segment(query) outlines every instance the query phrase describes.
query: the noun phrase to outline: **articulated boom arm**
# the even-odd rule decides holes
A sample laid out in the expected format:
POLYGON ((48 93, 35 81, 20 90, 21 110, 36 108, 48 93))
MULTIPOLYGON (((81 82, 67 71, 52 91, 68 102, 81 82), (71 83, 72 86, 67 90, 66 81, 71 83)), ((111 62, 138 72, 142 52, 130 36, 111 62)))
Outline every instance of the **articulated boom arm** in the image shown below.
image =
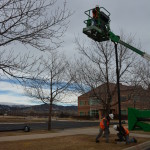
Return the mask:
POLYGON ((140 55, 144 58, 148 60, 149 62, 150 60, 150 55, 132 46, 120 40, 120 37, 116 35, 110 31, 108 35, 109 35, 109 37, 113 43, 114 42, 119 43, 124 46, 130 49, 140 55))

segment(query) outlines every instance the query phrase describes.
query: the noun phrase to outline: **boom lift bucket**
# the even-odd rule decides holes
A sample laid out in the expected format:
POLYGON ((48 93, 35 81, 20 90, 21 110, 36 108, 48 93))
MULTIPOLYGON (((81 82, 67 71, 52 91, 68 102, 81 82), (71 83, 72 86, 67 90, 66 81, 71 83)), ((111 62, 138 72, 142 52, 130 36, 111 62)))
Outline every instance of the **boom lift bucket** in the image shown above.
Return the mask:
POLYGON ((140 130, 149 131, 150 133, 150 110, 139 110, 132 108, 128 108, 128 126, 129 130, 140 130))
POLYGON ((95 19, 92 14, 92 12, 95 8, 85 11, 85 13, 88 17, 88 19, 83 22, 86 24, 86 28, 83 28, 83 33, 87 35, 90 38, 94 40, 99 42, 106 41, 110 39, 108 35, 108 34, 110 30, 110 17, 109 19, 110 13, 103 7, 98 7, 99 9, 97 11, 98 16, 96 21, 98 22, 95 25, 95 19))

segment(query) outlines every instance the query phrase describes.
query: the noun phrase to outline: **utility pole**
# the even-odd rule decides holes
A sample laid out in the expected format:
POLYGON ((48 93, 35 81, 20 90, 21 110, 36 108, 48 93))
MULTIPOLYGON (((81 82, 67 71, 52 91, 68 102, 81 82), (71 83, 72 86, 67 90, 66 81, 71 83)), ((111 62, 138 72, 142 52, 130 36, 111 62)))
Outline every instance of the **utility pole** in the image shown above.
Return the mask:
MULTIPOLYGON (((121 117, 121 108, 120 95, 120 83, 119 78, 120 80, 119 73, 118 60, 118 54, 117 47, 117 43, 114 42, 115 48, 116 62, 116 68, 117 82, 117 87, 118 99, 118 103, 119 117, 119 128, 121 129, 121 120, 122 120, 121 117)), ((119 134, 122 135, 121 132, 121 130, 120 130, 119 129, 119 134)), ((120 141, 122 141, 123 140, 121 136, 120 141)))

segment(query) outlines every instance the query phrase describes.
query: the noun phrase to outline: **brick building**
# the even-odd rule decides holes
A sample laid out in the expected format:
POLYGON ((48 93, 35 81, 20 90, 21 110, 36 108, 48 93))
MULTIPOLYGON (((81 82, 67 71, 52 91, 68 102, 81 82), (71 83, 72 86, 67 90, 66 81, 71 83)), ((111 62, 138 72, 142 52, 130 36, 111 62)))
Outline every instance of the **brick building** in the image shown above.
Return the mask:
MULTIPOLYGON (((123 115, 127 115, 128 106, 129 107, 141 109, 150 109, 150 89, 145 90, 140 86, 137 87, 133 86, 129 86, 120 84, 120 89, 121 107, 121 114, 123 115)), ((81 116, 94 116, 98 115, 102 116, 104 114, 104 110, 101 102, 94 97, 96 96, 93 96, 93 92, 92 90, 78 97, 78 115, 81 116)), ((118 101, 117 88, 115 84, 111 83, 110 82, 109 87, 112 95, 111 104, 111 110, 114 114, 118 114, 118 101)), ((98 95, 100 95, 105 99, 107 91, 107 87, 106 84, 102 84, 102 85, 98 87, 95 89, 96 93, 101 93, 98 95)))

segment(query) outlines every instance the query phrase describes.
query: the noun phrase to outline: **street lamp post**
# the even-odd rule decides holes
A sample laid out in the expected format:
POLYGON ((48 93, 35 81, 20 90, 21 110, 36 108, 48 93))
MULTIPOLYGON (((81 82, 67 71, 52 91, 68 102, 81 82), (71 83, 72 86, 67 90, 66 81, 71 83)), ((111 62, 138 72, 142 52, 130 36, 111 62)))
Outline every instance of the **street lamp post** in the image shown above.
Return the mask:
MULTIPOLYGON (((118 54, 117 47, 117 43, 114 42, 115 48, 116 62, 116 68, 117 82, 117 89, 118 93, 117 91, 118 95, 118 103, 119 117, 119 127, 121 130, 121 110, 120 97, 120 85, 119 80, 120 76, 119 78, 119 73, 118 60, 118 54)), ((121 137, 120 136, 120 141, 122 141, 121 131, 120 129, 119 133, 121 137)))

